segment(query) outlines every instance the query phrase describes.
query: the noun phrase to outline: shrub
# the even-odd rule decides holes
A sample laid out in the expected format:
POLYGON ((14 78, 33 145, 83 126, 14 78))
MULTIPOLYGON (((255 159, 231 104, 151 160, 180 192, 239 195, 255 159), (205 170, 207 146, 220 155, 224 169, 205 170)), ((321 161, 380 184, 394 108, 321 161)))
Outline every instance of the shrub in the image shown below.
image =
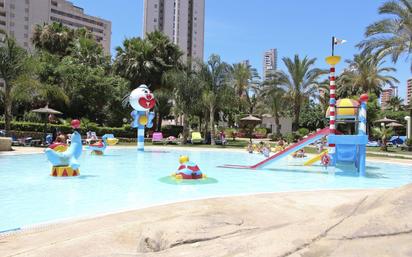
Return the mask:
POLYGON ((285 134, 285 140, 289 143, 291 143, 296 141, 300 138, 298 134, 297 136, 297 133, 291 132, 289 132, 285 134))
POLYGON ((256 133, 261 134, 264 136, 268 135, 267 134, 267 129, 265 128, 257 128, 255 129, 256 133))
POLYGON ((405 144, 408 146, 412 146, 412 138, 410 138, 406 140, 405 144))
MULTIPOLYGON (((84 135, 90 130, 95 131, 97 135, 101 136, 105 134, 113 134, 117 137, 132 138, 136 137, 136 131, 129 126, 131 125, 126 125, 120 128, 102 127, 90 125, 85 128, 82 123, 80 129, 80 133, 84 135)), ((44 123, 22 122, 11 122, 11 129, 15 131, 38 132, 44 132, 44 123)), ((72 128, 68 125, 64 125, 48 124, 48 131, 53 131, 51 130, 56 129, 61 132, 67 134, 72 132, 72 128)), ((4 121, 0 121, 0 128, 4 128, 4 121)))
POLYGON ((227 138, 232 138, 234 140, 236 136, 236 129, 232 128, 227 128, 223 130, 225 131, 224 132, 227 138))
POLYGON ((301 137, 303 137, 309 134, 309 129, 305 128, 299 128, 297 132, 297 134, 301 137))
POLYGON ((44 122, 44 118, 42 121, 42 118, 40 114, 39 113, 29 112, 25 112, 23 116, 23 121, 30 122, 35 122, 39 123, 44 122))

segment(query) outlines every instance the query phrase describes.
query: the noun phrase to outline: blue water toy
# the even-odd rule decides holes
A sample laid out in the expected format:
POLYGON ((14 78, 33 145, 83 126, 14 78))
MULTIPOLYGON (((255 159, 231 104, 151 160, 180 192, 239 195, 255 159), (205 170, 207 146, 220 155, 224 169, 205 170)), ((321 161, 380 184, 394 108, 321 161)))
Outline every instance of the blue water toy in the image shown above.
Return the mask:
POLYGON ((78 161, 81 155, 82 151, 82 146, 81 135, 76 131, 74 131, 71 138, 71 145, 68 147, 64 144, 59 143, 53 144, 44 151, 46 155, 48 160, 53 166, 51 176, 75 176, 79 175, 79 169, 80 165, 78 161))
POLYGON ((133 120, 131 125, 133 128, 137 128, 137 147, 139 151, 144 151, 144 137, 145 127, 150 128, 153 126, 153 120, 155 116, 154 112, 149 112, 155 105, 155 100, 153 95, 146 85, 141 85, 132 91, 129 97, 129 103, 134 109, 131 113, 133 120))

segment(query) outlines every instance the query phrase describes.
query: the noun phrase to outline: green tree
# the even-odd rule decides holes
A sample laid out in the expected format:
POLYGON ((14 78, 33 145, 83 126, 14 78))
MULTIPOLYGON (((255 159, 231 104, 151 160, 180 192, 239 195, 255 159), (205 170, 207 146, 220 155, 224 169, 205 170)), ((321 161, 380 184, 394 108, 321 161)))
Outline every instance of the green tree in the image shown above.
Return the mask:
POLYGON ((131 85, 136 86, 134 85, 146 84, 150 86, 152 90, 160 89, 163 86, 168 86, 167 84, 163 85, 162 77, 165 72, 180 67, 180 60, 182 53, 178 46, 172 43, 169 38, 160 32, 157 31, 147 34, 145 39, 137 38, 126 39, 123 43, 123 47, 116 47, 117 54, 114 63, 114 67, 117 74, 130 81, 131 85))
POLYGON ((389 108, 394 111, 397 111, 402 110, 403 102, 404 102, 403 99, 398 96, 394 96, 396 97, 393 97, 389 100, 388 105, 389 103, 389 108))
POLYGON ((157 131, 161 131, 162 126, 162 122, 165 117, 169 115, 173 106, 172 101, 172 94, 169 90, 161 89, 154 92, 155 97, 156 101, 155 111, 157 114, 157 131))
POLYGON ((278 73, 283 85, 287 86, 288 90, 293 106, 292 105, 294 119, 293 124, 293 129, 295 132, 298 128, 301 109, 301 105, 311 97, 315 95, 317 90, 317 81, 321 75, 325 74, 329 71, 316 68, 313 67, 317 58, 310 59, 306 56, 302 59, 296 54, 293 59, 285 57, 282 59, 287 69, 287 73, 282 71, 278 73))
POLYGON ((50 24, 36 25, 33 32, 32 42, 36 49, 43 50, 48 52, 59 56, 63 56, 67 55, 70 46, 75 36, 75 31, 66 26, 61 23, 54 22, 50 24))
POLYGON ((388 128, 384 126, 379 126, 381 127, 374 127, 372 131, 374 136, 379 137, 382 143, 381 148, 382 151, 387 151, 387 140, 393 135, 393 131, 392 128, 388 128))
MULTIPOLYGON (((406 54, 408 57, 412 52, 412 0, 390 0, 382 4, 379 9, 379 14, 387 16, 385 18, 370 25, 366 29, 365 35, 367 38, 357 45, 368 53, 373 52, 379 56, 391 56, 393 62, 396 62, 402 54, 406 54)), ((411 71, 412 69, 412 62, 411 64, 411 71)))
POLYGON ((388 74, 388 73, 397 71, 392 67, 381 67, 384 63, 381 57, 371 55, 364 53, 358 55, 355 55, 353 60, 347 60, 348 67, 339 78, 339 85, 337 88, 338 95, 342 97, 348 97, 362 94, 363 93, 373 93, 379 97, 384 86, 387 85, 393 86, 394 84, 399 82, 396 78, 388 74))
MULTIPOLYGON (((99 124, 105 124, 109 122, 114 123, 114 121, 109 121, 108 117, 115 115, 110 115, 111 112, 122 113, 123 111, 118 109, 117 104, 120 106, 121 96, 125 95, 127 90, 128 84, 125 80, 118 76, 107 73, 103 67, 99 66, 95 67, 77 62, 75 58, 67 55, 56 69, 56 71, 61 80, 59 86, 63 88, 68 92, 70 101, 69 106, 67 110, 67 114, 72 117, 82 117, 99 124)), ((116 119, 116 123, 121 125, 121 120, 124 116, 122 115, 116 119)))
POLYGON ((201 94, 202 82, 194 71, 189 68, 183 70, 179 69, 169 70, 163 77, 164 82, 172 86, 173 90, 173 98, 175 102, 175 106, 174 107, 178 116, 182 117, 183 133, 183 144, 187 143, 187 139, 189 135, 189 125, 188 121, 190 114, 191 116, 196 109, 192 106, 196 106, 201 98, 201 94))
POLYGON ((278 137, 281 133, 280 117, 284 116, 288 105, 288 100, 286 96, 286 91, 282 86, 282 82, 279 77, 277 72, 272 74, 269 74, 268 79, 262 83, 261 95, 262 99, 260 107, 261 108, 261 112, 270 113, 273 118, 274 118, 276 127, 276 134, 278 137))
POLYGON ((249 65, 245 63, 239 63, 233 64, 230 68, 230 74, 233 85, 237 95, 239 104, 238 105, 239 111, 242 111, 242 102, 246 101, 249 106, 253 106, 254 102, 256 102, 256 98, 253 93, 250 97, 251 92, 250 91, 254 89, 253 86, 257 84, 256 78, 259 78, 257 71, 249 65))
POLYGON ((200 77, 203 82, 205 86, 203 90, 202 100, 209 112, 209 121, 211 137, 211 144, 215 146, 214 134, 215 136, 215 117, 216 111, 227 103, 228 96, 230 92, 227 79, 229 75, 230 69, 229 65, 221 60, 220 56, 214 54, 211 55, 206 63, 200 65, 200 77))
POLYGON ((3 41, 0 44, 0 77, 5 81, 2 91, 1 90, 4 105, 5 119, 5 129, 7 134, 10 130, 10 128, 12 117, 12 111, 13 101, 23 92, 22 87, 28 84, 32 81, 30 61, 27 52, 16 43, 15 39, 10 37, 6 34, 3 41))
POLYGON ((300 116, 300 127, 306 128, 312 131, 316 131, 316 129, 325 127, 327 123, 327 119, 325 117, 325 113, 323 110, 322 106, 319 104, 314 103, 313 101, 306 102, 303 106, 300 116))

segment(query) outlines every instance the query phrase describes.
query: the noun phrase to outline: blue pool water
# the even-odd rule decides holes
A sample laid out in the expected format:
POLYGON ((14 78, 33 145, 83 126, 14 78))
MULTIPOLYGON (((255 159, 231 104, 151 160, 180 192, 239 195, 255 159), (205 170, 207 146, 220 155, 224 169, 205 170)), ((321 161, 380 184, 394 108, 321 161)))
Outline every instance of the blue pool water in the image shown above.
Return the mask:
POLYGON ((360 177, 348 167, 343 167, 345 172, 337 168, 334 174, 320 166, 304 167, 293 161, 286 159, 271 165, 266 169, 258 171, 217 168, 218 165, 229 164, 250 165, 262 160, 263 156, 237 152, 228 152, 204 150, 188 151, 153 152, 137 153, 135 149, 109 149, 106 156, 92 156, 85 152, 81 158, 80 177, 68 178, 49 177, 50 166, 43 154, 10 156, 0 156, 0 231, 22 227, 40 223, 87 216, 127 209, 138 208, 170 202, 209 197, 267 192, 328 189, 391 188, 412 182, 412 166, 378 163, 367 163, 367 177, 360 177), (161 179, 175 171, 179 165, 178 156, 188 154, 192 161, 196 162, 204 173, 217 180, 217 183, 203 184, 187 184, 175 185, 162 182, 161 179))

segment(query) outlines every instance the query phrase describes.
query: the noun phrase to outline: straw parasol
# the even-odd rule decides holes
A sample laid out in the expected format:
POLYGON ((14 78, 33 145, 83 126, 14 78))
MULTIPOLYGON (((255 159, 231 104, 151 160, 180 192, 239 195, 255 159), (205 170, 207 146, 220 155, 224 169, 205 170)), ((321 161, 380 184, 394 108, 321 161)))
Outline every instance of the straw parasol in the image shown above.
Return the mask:
POLYGON ((249 128, 250 136, 250 142, 252 142, 252 132, 255 126, 261 123, 261 119, 251 115, 248 115, 248 116, 241 119, 240 120, 240 125, 241 127, 245 127, 249 128))
POLYGON ((396 120, 390 119, 389 119, 386 117, 385 117, 382 119, 376 120, 373 122, 378 123, 386 123, 384 124, 389 123, 396 122, 396 120))
POLYGON ((46 106, 41 108, 32 110, 32 112, 43 114, 45 114, 45 125, 44 130, 45 136, 46 138, 47 131, 47 127, 48 119, 47 114, 52 114, 59 115, 63 113, 61 112, 56 110, 48 107, 48 103, 46 106))
POLYGON ((386 125, 388 127, 403 127, 405 126, 401 124, 396 122, 392 122, 386 125))

